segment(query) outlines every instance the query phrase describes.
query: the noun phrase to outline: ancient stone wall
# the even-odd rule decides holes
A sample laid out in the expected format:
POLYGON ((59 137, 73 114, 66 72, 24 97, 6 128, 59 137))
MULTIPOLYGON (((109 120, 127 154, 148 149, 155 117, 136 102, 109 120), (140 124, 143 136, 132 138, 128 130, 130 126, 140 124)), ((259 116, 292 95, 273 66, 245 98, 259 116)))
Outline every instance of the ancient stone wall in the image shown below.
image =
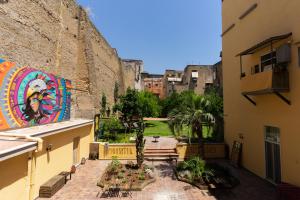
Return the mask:
POLYGON ((110 107, 113 103, 113 93, 115 82, 120 83, 120 93, 124 91, 123 84, 124 86, 122 66, 116 50, 112 48, 91 22, 85 11, 72 0, 8 0, 10 1, 0 3, 0 36, 1 40, 0 47, 0 57, 8 61, 12 61, 22 66, 29 66, 72 80, 73 89, 72 92, 72 117, 77 117, 92 118, 94 114, 99 112, 100 102, 102 93, 106 94, 110 107))

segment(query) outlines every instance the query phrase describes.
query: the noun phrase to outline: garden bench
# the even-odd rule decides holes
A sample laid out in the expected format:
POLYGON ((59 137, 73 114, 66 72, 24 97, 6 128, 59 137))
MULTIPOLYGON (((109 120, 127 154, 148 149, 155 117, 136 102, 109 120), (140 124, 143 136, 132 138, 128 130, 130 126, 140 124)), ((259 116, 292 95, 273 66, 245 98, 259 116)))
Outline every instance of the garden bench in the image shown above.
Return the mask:
POLYGON ((62 172, 58 175, 61 175, 65 177, 65 185, 67 183, 68 179, 67 177, 69 176, 69 180, 71 180, 71 177, 72 173, 65 171, 62 172))
POLYGON ((47 182, 40 186, 39 193, 39 197, 49 198, 53 196, 56 192, 64 186, 65 182, 65 176, 63 175, 57 175, 48 180, 47 182))

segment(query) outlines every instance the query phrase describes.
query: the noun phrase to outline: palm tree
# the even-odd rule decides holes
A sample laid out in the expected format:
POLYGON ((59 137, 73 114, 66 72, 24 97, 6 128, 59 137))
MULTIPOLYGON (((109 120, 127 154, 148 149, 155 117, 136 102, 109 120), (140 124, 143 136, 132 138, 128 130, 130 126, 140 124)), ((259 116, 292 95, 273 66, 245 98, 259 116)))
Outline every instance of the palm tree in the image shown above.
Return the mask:
POLYGON ((203 125, 205 125, 211 127, 215 120, 213 115, 207 111, 210 105, 210 102, 204 97, 195 95, 191 104, 189 108, 183 109, 180 111, 177 110, 175 114, 173 114, 172 118, 175 125, 175 127, 182 127, 182 125, 186 125, 192 130, 192 134, 196 133, 198 137, 199 149, 199 154, 202 158, 204 156, 203 139, 203 125))

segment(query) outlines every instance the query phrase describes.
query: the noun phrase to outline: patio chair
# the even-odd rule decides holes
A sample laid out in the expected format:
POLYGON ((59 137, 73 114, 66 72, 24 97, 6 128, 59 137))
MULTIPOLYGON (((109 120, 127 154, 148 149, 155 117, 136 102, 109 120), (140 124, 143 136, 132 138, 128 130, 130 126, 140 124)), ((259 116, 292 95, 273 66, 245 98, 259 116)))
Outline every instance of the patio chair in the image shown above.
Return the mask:
POLYGON ((121 197, 128 197, 128 195, 131 199, 132 197, 132 181, 127 189, 126 187, 126 190, 121 191, 121 197))
POLYGON ((108 190, 108 196, 111 197, 120 197, 120 188, 118 187, 110 187, 108 190))

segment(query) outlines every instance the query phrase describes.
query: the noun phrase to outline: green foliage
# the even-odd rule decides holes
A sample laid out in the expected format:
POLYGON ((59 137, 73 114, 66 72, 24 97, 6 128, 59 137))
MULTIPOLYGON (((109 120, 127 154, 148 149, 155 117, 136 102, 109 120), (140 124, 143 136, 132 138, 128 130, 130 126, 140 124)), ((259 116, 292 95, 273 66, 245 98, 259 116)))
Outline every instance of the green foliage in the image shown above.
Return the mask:
POLYGON ((100 112, 102 116, 105 116, 106 109, 107 103, 106 95, 104 93, 102 94, 101 103, 101 107, 100 112))
POLYGON ((167 117, 170 111, 174 109, 179 106, 181 102, 180 97, 181 96, 177 93, 175 92, 173 93, 168 97, 160 101, 161 109, 161 116, 163 117, 167 117))
POLYGON ((143 117, 157 117, 160 115, 161 109, 160 104, 159 106, 159 101, 158 97, 147 91, 143 91, 138 93, 138 102, 142 113, 141 113, 143 117))
POLYGON ((114 130, 122 129, 123 127, 119 119, 115 116, 112 117, 105 121, 105 129, 109 131, 114 130))
POLYGON ((136 90, 128 88, 125 95, 120 96, 120 100, 119 104, 114 107, 114 108, 122 113, 123 120, 126 121, 131 122, 135 116, 136 117, 141 118, 142 114, 141 109, 139 105, 138 97, 138 93, 136 90))
POLYGON ((207 108, 207 112, 211 113, 216 117, 218 116, 223 117, 223 98, 220 96, 219 95, 216 90, 211 90, 207 93, 206 93, 205 97, 210 103, 210 104, 207 108))
POLYGON ((206 178, 213 175, 213 173, 206 165, 205 161, 198 157, 191 157, 189 160, 182 162, 177 165, 176 170, 179 171, 187 170, 191 172, 191 177, 187 177, 193 181, 202 177, 205 178, 206 178))
POLYGON ((114 103, 116 104, 118 100, 119 96, 119 83, 117 82, 115 82, 114 91, 114 103))
MULTIPOLYGON (((133 121, 134 120, 138 120, 139 122, 139 128, 136 133, 136 149, 137 167, 141 167, 144 160, 144 143, 143 134, 144 130, 143 117, 143 113, 147 112, 143 111, 144 107, 142 106, 141 105, 141 100, 139 100, 139 94, 136 90, 128 88, 125 95, 120 96, 120 102, 117 108, 121 111, 122 115, 124 121, 129 122, 129 126, 132 127, 133 121)), ((145 98, 145 95, 141 95, 144 96, 145 98)))
POLYGON ((118 160, 117 156, 113 156, 112 159, 112 160, 109 166, 109 172, 113 173, 117 172, 117 169, 120 168, 121 164, 122 163, 118 160))
POLYGON ((141 172, 138 177, 139 180, 145 180, 145 173, 143 172, 141 172))
POLYGON ((112 161, 110 165, 110 171, 112 172, 116 172, 116 170, 120 167, 121 163, 120 162, 115 155, 114 157, 113 155, 112 160, 112 161))
MULTIPOLYGON (((168 116, 170 119, 169 126, 174 135, 179 136, 182 134, 182 131, 185 126, 189 126, 187 130, 189 137, 195 138, 196 134, 200 143, 202 142, 203 132, 203 127, 205 127, 205 131, 209 133, 213 131, 213 134, 208 134, 213 137, 216 142, 219 137, 218 141, 221 141, 222 135, 218 134, 217 138, 215 132, 221 133, 222 129, 223 119, 222 121, 223 113, 223 100, 216 91, 211 90, 204 95, 196 95, 194 92, 190 91, 183 92, 179 94, 173 94, 173 99, 168 99, 165 101, 171 103, 168 107, 173 108, 168 112, 168 116), (177 106, 172 106, 173 102, 176 102, 177 106), (216 121, 218 122, 218 126, 216 125, 216 121)), ((168 106, 166 106, 162 109, 164 110, 168 106)))
POLYGON ((125 173, 119 172, 117 176, 119 179, 123 179, 125 175, 123 174, 125 173))
POLYGON ((103 120, 103 124, 102 127, 104 134, 101 140, 99 141, 112 142, 113 142, 117 140, 123 140, 123 138, 125 135, 124 136, 119 134, 119 131, 123 129, 123 127, 120 121, 117 117, 113 116, 112 117, 107 119, 103 120))
POLYGON ((158 121, 154 120, 156 121, 145 121, 145 125, 144 136, 152 136, 156 135, 163 136, 171 136, 172 134, 172 133, 168 126, 168 122, 166 121, 158 121))
POLYGON ((119 111, 122 113, 125 121, 130 121, 134 117, 140 117, 138 118, 147 117, 156 117, 160 116, 161 108, 159 104, 159 100, 156 96, 149 92, 145 91, 139 92, 133 89, 128 88, 125 95, 120 96, 120 102, 114 106, 113 110, 114 112, 119 111))
POLYGON ((144 126, 143 122, 139 122, 139 128, 136 133, 136 150, 137 166, 140 168, 141 167, 144 161, 144 144, 145 146, 144 137, 144 133, 143 135, 144 130, 143 126, 144 126))

